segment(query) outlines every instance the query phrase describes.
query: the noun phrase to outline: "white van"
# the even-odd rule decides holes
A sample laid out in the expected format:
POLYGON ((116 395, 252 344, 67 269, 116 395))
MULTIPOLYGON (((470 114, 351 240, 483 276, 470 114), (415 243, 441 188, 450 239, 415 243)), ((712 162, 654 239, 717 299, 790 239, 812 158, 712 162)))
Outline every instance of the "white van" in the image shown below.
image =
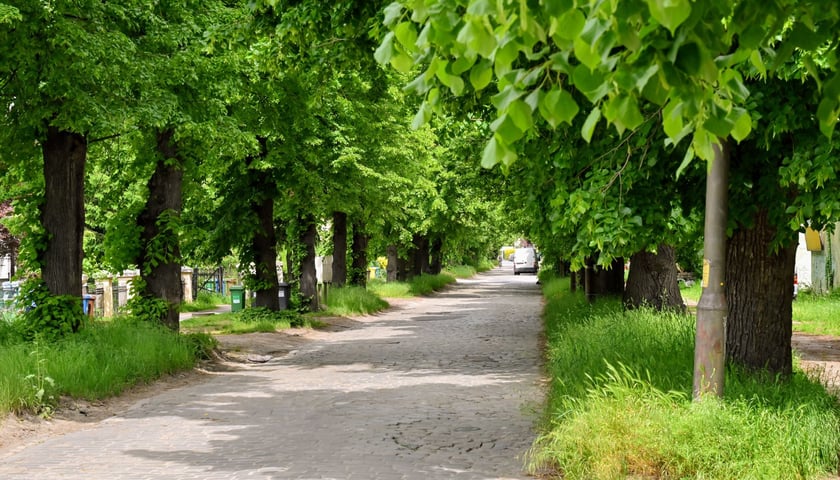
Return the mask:
POLYGON ((514 272, 515 276, 521 273, 537 273, 539 266, 537 253, 533 247, 525 247, 523 248, 517 248, 513 254, 514 272))

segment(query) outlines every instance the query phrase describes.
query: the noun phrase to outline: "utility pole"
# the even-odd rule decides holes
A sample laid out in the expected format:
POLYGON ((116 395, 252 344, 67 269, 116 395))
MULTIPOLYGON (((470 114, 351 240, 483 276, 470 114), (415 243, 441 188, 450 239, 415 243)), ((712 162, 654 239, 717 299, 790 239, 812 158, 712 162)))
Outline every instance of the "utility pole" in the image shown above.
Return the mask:
POLYGON ((726 231, 728 207, 728 186, 729 152, 722 140, 720 145, 714 144, 715 155, 707 173, 704 237, 704 254, 702 284, 702 292, 697 309, 693 386, 693 399, 698 399, 706 394, 713 394, 719 397, 723 397, 725 370, 725 322, 728 310, 724 287, 726 252, 726 231))

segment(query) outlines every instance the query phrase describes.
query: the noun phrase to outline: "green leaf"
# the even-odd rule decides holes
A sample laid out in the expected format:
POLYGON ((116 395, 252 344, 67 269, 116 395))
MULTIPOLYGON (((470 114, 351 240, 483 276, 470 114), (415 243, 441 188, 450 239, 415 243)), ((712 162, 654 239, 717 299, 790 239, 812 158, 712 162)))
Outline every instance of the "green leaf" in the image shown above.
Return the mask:
POLYGON ((524 131, 518 127, 509 114, 505 113, 498 118, 491 124, 491 128, 500 141, 507 145, 513 144, 524 136, 524 131))
POLYGON ((570 9, 574 8, 575 3, 574 0, 544 0, 543 4, 546 12, 549 16, 554 17, 558 17, 569 11, 570 9))
POLYGON ((581 37, 576 37, 574 40, 574 53, 580 62, 591 70, 597 69, 601 63, 601 58, 599 54, 593 50, 591 46, 581 37))
POLYGON ((821 131, 829 140, 832 136, 834 128, 838 120, 838 104, 836 100, 829 98, 823 98, 820 102, 817 111, 817 117, 819 121, 819 126, 821 131))
POLYGON ((532 111, 529 105, 524 101, 520 99, 512 103, 508 108, 508 114, 516 126, 523 131, 528 131, 534 126, 532 115, 532 111))
POLYGON ((492 97, 491 100, 492 104, 500 111, 506 110, 511 103, 521 97, 524 93, 523 91, 519 90, 512 85, 509 85, 500 92, 492 97))
POLYGON ((388 27, 391 27, 402 15, 402 6, 400 2, 393 2, 384 9, 384 19, 383 24, 388 27))
POLYGON ((424 101, 421 105, 418 111, 413 120, 412 124, 412 128, 416 130, 420 128, 424 125, 430 120, 432 113, 432 109, 428 102, 424 101))
POLYGON ((487 87, 492 80, 493 76, 493 72, 491 64, 489 60, 481 60, 476 66, 471 69, 469 77, 471 83, 476 91, 479 91, 487 87))
POLYGON ((694 151, 693 147, 689 146, 689 148, 687 149, 683 159, 676 172, 676 177, 678 180, 684 170, 691 162, 695 158, 694 151))
POLYGON ((457 35, 457 40, 482 56, 488 58, 492 55, 496 48, 497 43, 494 35, 488 31, 484 24, 479 20, 474 18, 465 22, 464 26, 457 35))
POLYGON ((553 22, 557 35, 562 38, 568 40, 573 40, 577 38, 583 30, 586 20, 584 15, 580 10, 573 8, 555 19, 557 20, 553 22))
POLYGON ((402 22, 394 29, 394 33, 397 39, 406 51, 412 51, 416 49, 417 33, 413 23, 409 22, 402 22))
POLYGON ((393 49, 393 43, 395 36, 395 32, 389 32, 383 39, 380 45, 374 53, 374 57, 377 62, 383 65, 389 63, 392 55, 393 49))
POLYGON ((583 139, 588 143, 590 142, 596 126, 601 117, 601 112, 600 108, 596 107, 589 114, 586 119, 582 128, 581 134, 583 139))
POLYGON ((469 5, 467 9, 467 14, 479 16, 483 15, 496 14, 496 2, 489 0, 472 0, 469 5))
POLYGON ((543 118, 554 128, 564 122, 571 124, 572 119, 576 116, 579 111, 579 107, 570 93, 557 87, 556 87, 544 95, 539 103, 539 111, 543 118))
POLYGON ((691 10, 691 6, 689 0, 647 0, 647 4, 654 19, 670 31, 672 35, 679 26, 690 16, 691 10))
POLYGON ((572 78, 575 87, 589 99, 593 104, 600 99, 608 92, 609 85, 607 84, 605 75, 598 71, 591 71, 588 67, 579 65, 574 71, 572 78))
POLYGON ((516 159, 516 153, 509 149, 494 136, 486 145, 482 155, 481 166, 486 169, 489 169, 500 163, 504 165, 511 165, 516 159))
POLYGON ((408 73, 413 69, 414 63, 411 57, 404 53, 398 52, 397 54, 392 56, 389 62, 393 68, 402 73, 408 73))
POLYGON ((632 130, 639 126, 644 120, 642 116, 635 97, 628 95, 620 95, 615 97, 607 102, 604 111, 604 117, 618 129, 620 135, 626 129, 632 130))
POLYGON ((731 135, 733 139, 740 143, 744 139, 750 134, 752 126, 752 121, 750 115, 745 109, 739 108, 735 108, 731 113, 734 119, 731 135))

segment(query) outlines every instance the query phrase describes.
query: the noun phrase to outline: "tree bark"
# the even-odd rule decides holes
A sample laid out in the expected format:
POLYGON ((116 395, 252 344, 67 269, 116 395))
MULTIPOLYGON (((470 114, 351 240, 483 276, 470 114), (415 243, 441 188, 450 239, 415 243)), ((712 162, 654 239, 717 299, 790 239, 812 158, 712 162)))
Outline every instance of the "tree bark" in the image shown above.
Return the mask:
POLYGON ((357 223, 353 223, 353 241, 351 249, 351 256, 352 262, 351 271, 351 284, 358 286, 365 287, 368 275, 367 264, 367 249, 369 238, 364 230, 364 225, 357 223))
POLYGON ((674 248, 666 245, 660 245, 655 253, 643 251, 635 253, 631 258, 628 278, 623 300, 625 308, 631 309, 646 306, 659 311, 670 310, 684 312, 685 308, 680 292, 678 283, 674 248))
MULTIPOLYGON (((253 196, 249 204, 251 210, 257 220, 257 228, 254 232, 251 241, 251 260, 255 266, 253 277, 255 286, 253 306, 265 308, 274 311, 279 310, 279 282, 277 272, 277 235, 274 223, 274 200, 276 196, 276 184, 271 177, 262 171, 250 169, 253 162, 257 157, 249 157, 247 161, 248 171, 248 183, 253 196)), ((265 138, 259 138, 262 149, 260 157, 264 157, 267 153, 265 138)))
POLYGON ((436 275, 441 273, 443 260, 443 239, 439 236, 435 236, 431 244, 430 252, 431 258, 431 262, 429 266, 429 273, 436 275))
POLYGON ((728 361, 754 371, 766 370, 771 374, 791 375, 792 370, 792 354, 791 349, 793 288, 792 283, 795 262, 796 240, 794 234, 775 254, 770 249, 776 234, 775 228, 769 223, 767 211, 760 211, 756 216, 754 226, 747 228, 739 225, 727 245, 727 263, 725 287, 728 304, 728 315, 726 325, 726 354, 728 361))
POLYGON ((599 267, 592 258, 587 259, 585 277, 584 281, 586 298, 589 302, 593 302, 599 297, 605 295, 622 295, 624 290, 624 259, 620 257, 613 260, 609 268, 605 268, 599 267))
POLYGON ((430 253, 428 236, 416 234, 413 237, 413 243, 414 247, 413 252, 413 267, 412 271, 413 275, 418 276, 424 274, 430 273, 429 262, 430 253))
POLYGON ((391 244, 386 247, 387 262, 386 275, 387 273, 386 280, 388 282, 392 282, 397 281, 398 277, 398 267, 399 263, 398 256, 398 249, 396 245, 391 244))
POLYGON ((87 149, 87 141, 84 136, 50 127, 42 147, 44 162, 44 201, 41 207, 41 222, 46 234, 44 248, 38 251, 38 259, 42 278, 52 295, 65 295, 80 296, 82 292, 82 275, 83 241, 85 213, 84 206, 84 177, 87 149))
POLYGON ((140 295, 153 297, 165 300, 169 309, 159 321, 175 332, 179 330, 179 316, 178 307, 182 297, 180 253, 177 230, 173 231, 174 225, 169 225, 169 216, 176 218, 180 216, 182 207, 182 193, 183 171, 178 151, 173 139, 174 131, 170 129, 157 133, 157 148, 160 155, 155 170, 147 184, 149 194, 146 204, 137 219, 137 224, 141 229, 141 251, 136 262, 145 285, 140 295))
POLYGON ((302 219, 301 228, 300 243, 304 250, 304 255, 301 261, 300 270, 300 290, 305 302, 311 311, 317 311, 319 308, 315 260, 316 256, 315 245, 317 237, 317 226, 315 222, 312 218, 302 219))
MULTIPOLYGON (((279 310, 279 284, 277 272, 277 238, 274 226, 274 198, 270 194, 261 200, 252 202, 251 207, 258 219, 259 228, 254 234, 252 241, 252 248, 255 271, 254 277, 258 286, 255 290, 255 296, 253 306, 266 308, 274 311, 279 310)), ((251 175, 261 176, 259 172, 252 172, 251 175)))
POLYGON ((333 253, 332 276, 332 285, 339 287, 344 286, 347 280, 347 213, 337 211, 333 213, 333 253))

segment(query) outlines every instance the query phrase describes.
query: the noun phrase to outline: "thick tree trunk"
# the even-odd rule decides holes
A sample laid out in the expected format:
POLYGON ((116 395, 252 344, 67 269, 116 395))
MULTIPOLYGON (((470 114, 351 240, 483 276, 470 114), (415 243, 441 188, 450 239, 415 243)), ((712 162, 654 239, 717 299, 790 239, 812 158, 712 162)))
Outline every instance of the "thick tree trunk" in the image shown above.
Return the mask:
POLYGON ((50 127, 42 148, 44 163, 44 201, 41 207, 41 221, 46 234, 46 244, 38 253, 38 257, 42 278, 51 294, 80 296, 82 292, 82 270, 84 221, 85 217, 84 204, 84 174, 87 150, 87 141, 84 136, 50 127))
POLYGON ((179 316, 178 307, 182 297, 181 270, 178 232, 175 226, 170 224, 170 220, 177 220, 181 213, 182 205, 182 188, 183 174, 181 164, 179 160, 177 147, 174 143, 172 129, 157 133, 157 149, 161 156, 156 165, 155 170, 148 182, 149 197, 137 220, 137 224, 141 229, 141 251, 137 263, 146 288, 139 294, 165 300, 168 306, 166 314, 158 320, 173 331, 179 331, 179 316))
POLYGON ((333 213, 333 253, 332 276, 332 285, 339 287, 344 286, 347 280, 347 213, 337 211, 333 213))
POLYGON ((413 236, 413 240, 414 250, 413 248, 412 271, 413 275, 417 276, 430 273, 429 262, 430 253, 428 236, 416 234, 413 236))
POLYGON ((367 282, 368 273, 367 266, 367 249, 369 238, 365 232, 363 224, 353 223, 353 241, 351 249, 351 257, 352 261, 351 274, 351 284, 358 286, 365 287, 367 282))
POLYGON ((672 310, 682 312, 686 309, 680 293, 677 277, 675 254, 673 247, 665 245, 660 245, 655 253, 643 251, 635 253, 631 258, 629 274, 623 300, 625 308, 631 309, 646 306, 660 311, 665 310, 672 310))
POLYGON ((254 265, 253 283, 255 296, 252 306, 266 308, 273 311, 279 310, 279 282, 277 272, 277 234, 274 222, 274 201, 277 191, 276 184, 272 178, 263 171, 251 169, 254 160, 264 158, 267 153, 266 138, 259 138, 261 152, 259 156, 249 156, 246 161, 248 172, 248 183, 252 196, 249 205, 251 211, 257 219, 257 227, 251 239, 251 261, 254 265))
POLYGON ((387 262, 386 275, 387 273, 386 280, 388 282, 392 282, 397 281, 398 277, 398 267, 399 263, 398 256, 398 249, 396 245, 391 244, 386 247, 387 262))
POLYGON ((304 255, 301 261, 300 270, 300 290, 305 302, 311 311, 317 311, 319 308, 316 271, 315 262, 316 254, 315 247, 317 236, 317 225, 313 219, 309 218, 301 222, 301 232, 299 241, 304 250, 304 255))
POLYGON ((570 291, 574 293, 577 289, 577 285, 579 276, 579 272, 575 271, 576 272, 571 272, 570 279, 570 291))
MULTIPOLYGON (((279 284, 277 272, 277 238, 274 226, 274 197, 268 194, 267 198, 252 203, 251 208, 258 218, 259 228, 254 234, 252 241, 252 250, 254 258, 255 270, 254 277, 258 286, 255 290, 255 296, 253 306, 267 308, 274 311, 279 310, 279 284)), ((252 171, 251 175, 261 175, 252 171)))
POLYGON ((584 283, 586 297, 589 302, 594 302, 598 297, 606 295, 622 295, 624 290, 624 259, 620 257, 613 260, 609 268, 598 267, 593 258, 587 259, 584 283))
POLYGON ((441 273, 443 260, 443 239, 439 236, 435 236, 434 240, 432 241, 430 254, 431 258, 431 262, 429 266, 429 273, 436 275, 441 273))
POLYGON ((771 253, 771 244, 777 232, 769 223, 766 210, 757 214, 754 225, 750 228, 737 228, 727 244, 726 294, 729 308, 726 324, 726 355, 729 361, 752 370, 766 370, 773 374, 791 375, 792 370, 792 354, 791 350, 793 281, 796 245, 794 236, 775 253, 771 253))

